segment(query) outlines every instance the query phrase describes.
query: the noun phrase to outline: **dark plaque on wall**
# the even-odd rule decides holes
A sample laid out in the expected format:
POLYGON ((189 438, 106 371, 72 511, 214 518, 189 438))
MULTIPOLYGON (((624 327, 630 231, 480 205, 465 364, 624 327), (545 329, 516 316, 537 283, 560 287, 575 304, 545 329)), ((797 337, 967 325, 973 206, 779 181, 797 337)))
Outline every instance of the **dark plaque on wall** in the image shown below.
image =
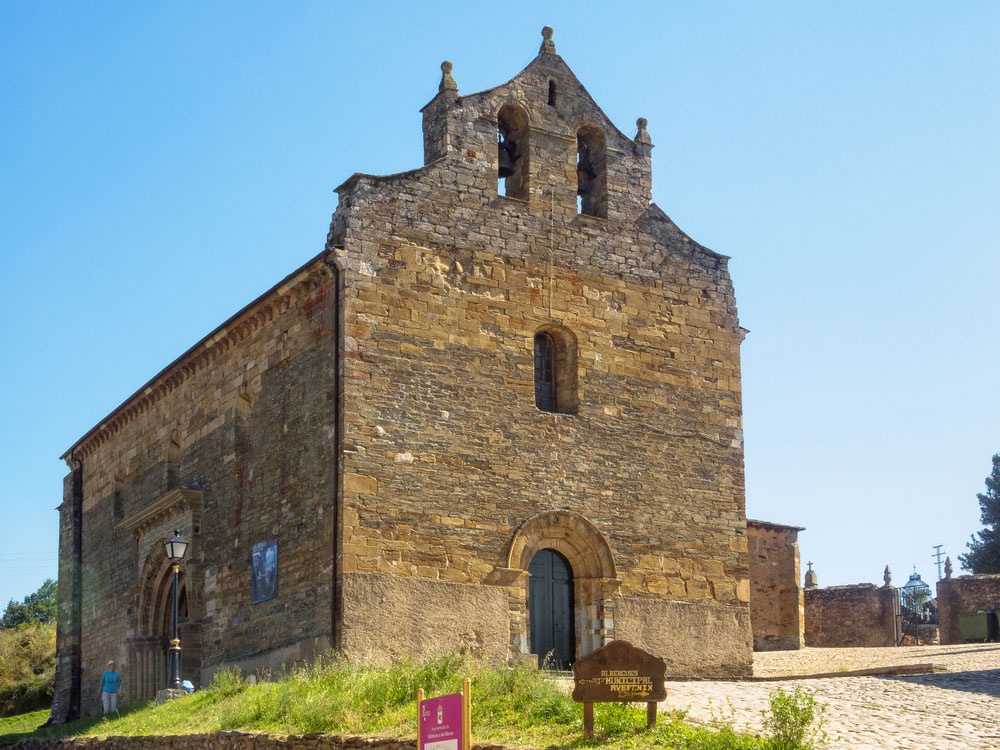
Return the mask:
POLYGON ((251 582, 252 600, 254 604, 266 601, 276 596, 277 573, 277 537, 275 536, 254 544, 252 548, 252 578, 251 582))

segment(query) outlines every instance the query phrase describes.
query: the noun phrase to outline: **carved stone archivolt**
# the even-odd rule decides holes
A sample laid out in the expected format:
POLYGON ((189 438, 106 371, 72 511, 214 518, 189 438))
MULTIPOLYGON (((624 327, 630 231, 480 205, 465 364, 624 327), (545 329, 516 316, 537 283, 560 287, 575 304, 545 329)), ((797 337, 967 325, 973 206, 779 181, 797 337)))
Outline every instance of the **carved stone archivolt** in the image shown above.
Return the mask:
POLYGON ((566 558, 573 572, 576 630, 578 655, 590 654, 614 636, 613 598, 621 586, 610 544, 598 528, 581 514, 566 509, 541 513, 524 522, 513 535, 503 564, 497 566, 486 579, 487 583, 508 587, 511 600, 512 646, 527 655, 529 647, 525 621, 529 577, 528 568, 533 557, 543 549, 554 550, 566 558))
POLYGON ((166 556, 163 544, 171 532, 178 531, 192 543, 178 570, 179 614, 184 622, 197 621, 202 611, 202 599, 199 587, 191 585, 199 576, 201 557, 198 549, 205 489, 198 485, 188 485, 170 490, 141 509, 123 519, 117 526, 119 531, 134 534, 138 548, 136 578, 134 593, 136 615, 129 638, 129 676, 137 697, 149 700, 166 679, 164 651, 172 605, 173 564, 166 556))
POLYGON ((605 580, 613 583, 618 580, 616 567, 609 543, 595 525, 580 514, 569 510, 547 511, 532 517, 519 527, 511 540, 504 569, 526 571, 534 555, 542 549, 552 549, 563 555, 571 565, 575 578, 605 580))

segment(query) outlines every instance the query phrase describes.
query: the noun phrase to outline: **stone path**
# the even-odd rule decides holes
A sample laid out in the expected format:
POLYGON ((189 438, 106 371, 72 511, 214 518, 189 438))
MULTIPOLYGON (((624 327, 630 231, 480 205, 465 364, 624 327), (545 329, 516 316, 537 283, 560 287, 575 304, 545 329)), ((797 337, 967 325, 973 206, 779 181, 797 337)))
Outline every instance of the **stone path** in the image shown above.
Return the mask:
POLYGON ((760 732, 770 693, 779 687, 788 692, 798 687, 813 694, 825 707, 825 730, 834 748, 931 749, 935 750, 1000 748, 1000 644, 962 644, 947 646, 924 646, 870 649, 825 649, 809 648, 797 651, 755 653, 755 680, 734 682, 667 682, 667 700, 660 704, 661 709, 684 709, 690 721, 706 723, 717 717, 732 722, 737 729, 760 732), (929 663, 948 671, 938 673, 856 676, 850 672, 876 668, 916 669, 929 663))

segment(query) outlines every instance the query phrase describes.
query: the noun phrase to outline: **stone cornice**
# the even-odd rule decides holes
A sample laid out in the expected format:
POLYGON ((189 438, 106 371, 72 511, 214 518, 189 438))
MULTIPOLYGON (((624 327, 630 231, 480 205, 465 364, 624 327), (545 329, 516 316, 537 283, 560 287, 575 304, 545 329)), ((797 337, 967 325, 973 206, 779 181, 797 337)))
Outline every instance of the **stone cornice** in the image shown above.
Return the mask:
POLYGON ((203 507, 204 492, 201 488, 185 487, 180 487, 171 490, 147 506, 130 515, 117 524, 118 529, 124 531, 135 531, 141 533, 164 518, 169 514, 174 515, 178 512, 190 508, 197 516, 203 507))
POLYGON ((325 259, 325 251, 291 274, 237 313, 165 368, 74 444, 61 458, 69 463, 85 458, 129 423, 187 380, 196 372, 264 325, 289 309, 303 297, 332 278, 334 272, 325 259))

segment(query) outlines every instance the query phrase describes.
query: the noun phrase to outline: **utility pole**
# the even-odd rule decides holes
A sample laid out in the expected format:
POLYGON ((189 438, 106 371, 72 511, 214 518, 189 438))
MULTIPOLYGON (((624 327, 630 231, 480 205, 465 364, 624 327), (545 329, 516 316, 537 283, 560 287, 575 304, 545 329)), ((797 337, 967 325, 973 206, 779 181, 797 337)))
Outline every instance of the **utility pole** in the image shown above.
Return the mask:
POLYGON ((944 555, 942 549, 943 545, 939 544, 934 546, 935 552, 933 556, 935 560, 937 566, 938 572, 938 580, 942 580, 942 562, 944 555))

